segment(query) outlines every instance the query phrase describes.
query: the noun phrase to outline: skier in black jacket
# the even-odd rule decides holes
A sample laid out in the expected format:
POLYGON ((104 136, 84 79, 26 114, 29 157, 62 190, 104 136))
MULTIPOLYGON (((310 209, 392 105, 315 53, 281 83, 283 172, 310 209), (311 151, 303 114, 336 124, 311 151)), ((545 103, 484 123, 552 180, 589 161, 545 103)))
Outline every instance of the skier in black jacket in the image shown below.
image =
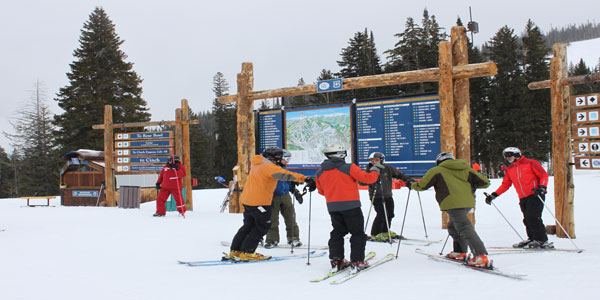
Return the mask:
MULTIPOLYGON (((384 163, 385 159, 385 155, 380 152, 372 152, 369 157, 369 163, 366 170, 369 171, 373 165, 378 163, 384 166, 384 168, 380 173, 378 181, 369 185, 369 199, 372 199, 376 214, 371 230, 371 239, 379 241, 384 241, 388 240, 388 224, 391 228, 391 222, 394 216, 394 201, 392 191, 392 179, 399 179, 405 182, 407 187, 410 189, 410 184, 416 180, 404 174, 395 167, 384 163), (386 212, 387 214, 387 224, 386 221, 386 212)), ((391 233, 393 239, 396 237, 396 233, 391 233)))

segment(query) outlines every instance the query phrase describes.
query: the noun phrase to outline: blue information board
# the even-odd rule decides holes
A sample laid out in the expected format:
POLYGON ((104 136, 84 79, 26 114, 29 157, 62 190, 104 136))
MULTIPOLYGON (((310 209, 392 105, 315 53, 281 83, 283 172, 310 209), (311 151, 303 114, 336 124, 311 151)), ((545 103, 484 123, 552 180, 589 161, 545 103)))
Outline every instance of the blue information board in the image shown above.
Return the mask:
POLYGON ((259 112, 258 116, 259 138, 258 137, 259 145, 259 154, 263 152, 265 148, 272 147, 283 147, 283 113, 279 110, 274 111, 267 111, 259 112))
POLYGON ((429 169, 435 165, 435 157, 440 151, 439 97, 435 95, 364 102, 356 104, 357 163, 362 167, 366 166, 370 152, 383 152, 386 158, 386 163, 397 167, 405 174, 411 176, 421 176, 429 169))

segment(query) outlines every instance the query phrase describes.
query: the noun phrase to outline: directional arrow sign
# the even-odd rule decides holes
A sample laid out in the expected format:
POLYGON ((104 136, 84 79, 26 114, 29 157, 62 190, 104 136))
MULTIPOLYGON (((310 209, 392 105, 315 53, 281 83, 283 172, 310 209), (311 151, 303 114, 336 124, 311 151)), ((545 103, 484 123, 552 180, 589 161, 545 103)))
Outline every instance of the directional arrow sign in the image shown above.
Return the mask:
POLYGON ((572 133, 572 138, 575 139, 596 139, 600 138, 600 124, 598 125, 585 125, 573 126, 572 133))
POLYGON ((596 170, 600 169, 600 156, 584 156, 580 157, 575 157, 575 165, 576 169, 592 170, 596 170))
POLYGON ((588 144, 586 143, 579 143, 579 147, 578 148, 580 152, 588 152, 588 144))
POLYGON ((598 95, 599 94, 595 93, 594 94, 576 95, 571 97, 571 106, 578 109, 580 108, 584 108, 599 107, 600 105, 598 101, 598 95))
POLYGON ((572 122, 577 124, 582 123, 597 123, 600 121, 599 117, 600 113, 600 109, 594 109, 590 110, 580 110, 573 112, 571 116, 572 122))

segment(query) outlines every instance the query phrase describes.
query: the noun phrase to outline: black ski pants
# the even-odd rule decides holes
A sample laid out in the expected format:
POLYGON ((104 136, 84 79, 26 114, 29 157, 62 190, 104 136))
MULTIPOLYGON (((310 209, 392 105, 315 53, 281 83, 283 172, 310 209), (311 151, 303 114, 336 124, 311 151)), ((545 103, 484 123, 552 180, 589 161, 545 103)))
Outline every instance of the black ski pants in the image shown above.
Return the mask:
POLYGON ((375 197, 373 201, 373 205, 376 212, 376 216, 373 222, 371 230, 371 236, 375 236, 380 233, 388 232, 388 223, 391 229, 391 222, 394 216, 394 201, 392 197, 379 198, 375 197), (387 214, 387 223, 386 220, 386 212, 387 214), (385 210, 383 209, 385 204, 385 210))
POLYGON ((271 214, 272 210, 271 206, 250 206, 244 205, 243 224, 234 237, 231 244, 231 250, 236 251, 240 251, 248 253, 254 253, 261 239, 268 231, 271 226, 271 214))
POLYGON ((349 233, 351 234, 350 242, 351 246, 351 251, 350 258, 351 262, 360 262, 364 261, 367 237, 364 231, 364 217, 361 208, 357 207, 352 209, 343 211, 329 212, 331 219, 333 229, 330 233, 329 248, 329 255, 330 259, 344 259, 344 236, 349 233))
MULTIPOLYGON (((542 212, 544 207, 544 203, 540 199, 536 193, 531 195, 520 199, 519 204, 524 217, 523 222, 526 228, 527 235, 529 240, 533 240, 545 242, 549 239, 548 238, 546 233, 545 226, 542 220, 542 212)), ((545 196, 542 194, 541 199, 545 201, 545 196)))

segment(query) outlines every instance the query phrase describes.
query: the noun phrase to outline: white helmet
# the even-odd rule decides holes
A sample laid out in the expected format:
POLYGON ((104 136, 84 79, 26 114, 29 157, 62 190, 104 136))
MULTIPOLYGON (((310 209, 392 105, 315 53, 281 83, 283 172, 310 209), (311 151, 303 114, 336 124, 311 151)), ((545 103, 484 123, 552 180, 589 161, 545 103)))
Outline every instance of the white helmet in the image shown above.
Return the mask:
POLYGON ((508 159, 508 157, 513 157, 517 158, 521 157, 521 150, 515 147, 508 147, 503 150, 503 157, 508 159))
POLYGON ((449 159, 454 159, 454 157, 452 153, 450 152, 441 152, 441 153, 437 155, 436 160, 436 165, 438 165, 442 162, 449 159))
POLYGON ((346 158, 347 154, 346 148, 342 146, 337 144, 333 144, 326 147, 324 151, 325 156, 330 159, 333 158, 339 158, 343 159, 346 158))

